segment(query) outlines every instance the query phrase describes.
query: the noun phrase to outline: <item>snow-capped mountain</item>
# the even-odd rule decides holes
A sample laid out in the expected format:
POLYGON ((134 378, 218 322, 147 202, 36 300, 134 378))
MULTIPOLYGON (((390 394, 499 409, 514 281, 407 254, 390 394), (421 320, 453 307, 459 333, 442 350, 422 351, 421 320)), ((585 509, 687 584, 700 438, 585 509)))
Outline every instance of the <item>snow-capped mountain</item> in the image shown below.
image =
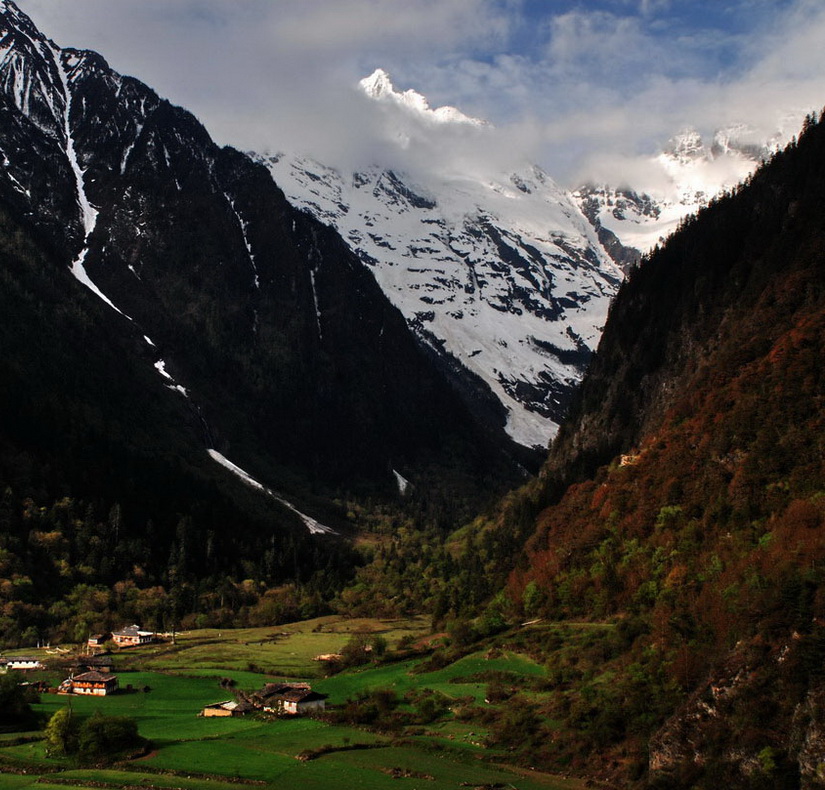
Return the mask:
MULTIPOLYGON (((423 342, 438 355, 458 386, 478 401, 487 385, 506 410, 507 433, 524 445, 547 446, 599 338, 610 300, 620 283, 621 273, 605 252, 595 232, 569 195, 538 167, 526 165, 517 170, 502 170, 494 165, 471 168, 460 173, 418 166, 413 173, 378 165, 352 172, 307 156, 281 154, 260 157, 293 204, 336 228, 373 272, 376 280, 423 342)), ((388 139, 405 148, 424 139, 435 147, 440 136, 459 127, 482 136, 492 127, 451 107, 430 108, 426 99, 415 91, 396 92, 385 72, 378 70, 359 84, 364 94, 378 104, 385 115, 388 139)))
POLYGON ((646 161, 644 169, 651 183, 630 183, 619 187, 602 184, 588 184, 577 190, 574 197, 599 234, 600 238, 615 260, 623 264, 632 263, 641 252, 647 252, 673 232, 684 217, 706 206, 711 199, 745 180, 759 164, 777 150, 788 136, 782 131, 767 139, 763 139, 753 130, 742 124, 715 131, 709 143, 694 129, 688 129, 670 139, 660 153, 646 161))
MULTIPOLYGON (((432 109, 426 97, 411 88, 403 92, 396 91, 387 72, 380 68, 359 82, 359 87, 367 97, 381 103, 401 109, 406 115, 407 120, 414 119, 435 124, 463 124, 482 127, 490 125, 485 120, 468 116, 455 107, 445 106, 432 109)), ((404 118, 403 114, 397 118, 404 118)))
MULTIPOLYGON (((6 390, 18 389, 25 370, 34 409, 57 396, 82 404, 70 437, 53 430, 49 437, 63 453, 79 435, 104 433, 117 452, 133 452, 144 463, 170 463, 207 478, 235 476, 273 494, 266 502, 294 521, 278 491, 312 486, 317 490, 397 490, 399 478, 415 482, 450 467, 476 492, 489 489, 489 476, 516 480, 529 456, 499 428, 471 413, 376 283, 369 270, 333 230, 288 204, 267 168, 232 148, 217 146, 193 115, 165 100, 140 81, 115 73, 98 53, 55 46, 10 0, 0 0, 0 243, 4 267, 17 260, 18 249, 6 239, 9 227, 49 255, 49 300, 0 333, 0 359, 17 359, 15 370, 3 369, 6 390), (34 376, 43 348, 27 344, 27 321, 55 338, 65 317, 85 340, 64 351, 60 365, 87 371, 101 394, 84 379, 68 387, 51 365, 34 376), (114 344, 131 405, 120 411, 117 398, 107 399, 113 367, 99 369, 97 349, 114 344), (85 415, 106 411, 110 425, 99 419, 87 426, 85 415), (88 326, 103 326, 89 337, 88 326)), ((26 295, 42 271, 25 266, 17 290, 26 295)), ((12 291, 7 275, 0 290, 7 304, 12 291)), ((0 435, 13 418, 2 414, 0 435)))

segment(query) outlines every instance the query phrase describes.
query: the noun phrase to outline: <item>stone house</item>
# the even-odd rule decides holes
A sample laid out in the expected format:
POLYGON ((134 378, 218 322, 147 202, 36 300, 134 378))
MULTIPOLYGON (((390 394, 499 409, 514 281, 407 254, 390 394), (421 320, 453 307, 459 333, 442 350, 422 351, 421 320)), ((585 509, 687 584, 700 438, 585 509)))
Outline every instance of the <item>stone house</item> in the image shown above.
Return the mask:
POLYGON ((312 691, 311 686, 306 683, 269 683, 251 697, 253 704, 267 712, 283 715, 301 715, 320 712, 325 709, 325 702, 327 695, 312 691))
POLYGON ((112 633, 112 640, 120 647, 128 647, 137 646, 149 643, 153 641, 155 636, 154 632, 142 630, 138 625, 134 624, 112 633))

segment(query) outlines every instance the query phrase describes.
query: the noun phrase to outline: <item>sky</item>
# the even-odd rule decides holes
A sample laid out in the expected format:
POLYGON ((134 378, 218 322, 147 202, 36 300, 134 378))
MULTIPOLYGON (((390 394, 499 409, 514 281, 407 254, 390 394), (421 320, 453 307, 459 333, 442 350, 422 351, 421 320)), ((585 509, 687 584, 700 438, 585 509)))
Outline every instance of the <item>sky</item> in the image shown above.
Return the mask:
POLYGON ((766 138, 782 127, 788 136, 796 130, 803 114, 825 106, 825 3, 820 0, 323 0, 19 0, 18 4, 56 44, 99 51, 116 71, 140 78, 164 97, 194 112, 218 142, 261 152, 304 152, 341 167, 397 157, 411 165, 431 159, 440 167, 450 162, 531 160, 543 166, 557 181, 571 188, 586 179, 616 181, 644 176, 644 161, 675 133, 692 126, 706 136, 718 128, 737 123, 748 123, 754 136, 766 138), (388 138, 387 116, 356 92, 358 81, 381 66, 399 91, 414 89, 427 97, 431 106, 452 105, 491 124, 483 134, 471 128, 453 129, 443 142, 388 138))

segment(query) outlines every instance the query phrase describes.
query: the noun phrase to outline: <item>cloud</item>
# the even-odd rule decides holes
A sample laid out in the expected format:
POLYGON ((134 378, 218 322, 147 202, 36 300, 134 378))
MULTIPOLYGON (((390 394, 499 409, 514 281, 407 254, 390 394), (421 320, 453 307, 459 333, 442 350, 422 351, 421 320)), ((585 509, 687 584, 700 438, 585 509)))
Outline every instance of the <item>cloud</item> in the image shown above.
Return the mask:
POLYGON ((640 0, 595 0, 587 5, 571 0, 544 3, 533 0, 307 0, 246 0, 230 4, 222 0, 83 0, 20 0, 20 6, 60 45, 98 49, 117 70, 140 78, 166 97, 196 113, 219 142, 257 150, 304 150, 335 163, 360 163, 375 159, 421 165, 470 167, 474 161, 511 162, 522 156, 536 159, 556 178, 571 185, 598 167, 626 172, 682 127, 690 125, 705 133, 740 120, 767 132, 784 122, 791 131, 803 113, 825 103, 825 9, 819 0, 640 0), (388 132, 386 115, 356 92, 354 85, 378 66, 388 69, 399 88, 420 90, 434 106, 446 103, 496 124, 489 134, 450 130, 439 143, 419 129, 401 148, 388 132))
POLYGON ((20 5, 61 46, 89 47, 100 51, 115 69, 143 80, 165 97, 195 113, 219 141, 245 148, 278 150, 306 146, 320 155, 361 151, 368 145, 370 113, 353 93, 356 82, 380 64, 400 73, 406 63, 420 59, 436 62, 446 51, 462 57, 494 49, 507 38, 510 18, 496 0, 421 0, 403 5, 392 0, 246 0, 242 3, 227 3, 223 0, 136 0, 113 3, 109 0, 73 0, 72 4, 38 0, 21 0, 20 5))
POLYGON ((288 0, 277 5, 277 18, 271 19, 273 39, 278 45, 297 51, 349 54, 354 51, 365 51, 385 55, 389 53, 417 57, 426 56, 454 47, 486 47, 507 37, 508 18, 497 12, 493 4, 484 0, 423 0, 402 4, 385 0, 337 0, 333 3, 323 0, 288 0))
MULTIPOLYGON (((825 7, 813 0, 799 0, 791 3, 767 1, 738 6, 735 26, 704 28, 701 21, 689 27, 655 16, 669 10, 663 5, 640 9, 651 16, 618 13, 616 3, 610 10, 570 11, 548 20, 544 52, 532 59, 496 60, 487 66, 500 74, 483 74, 486 85, 499 79, 521 86, 522 101, 515 111, 522 118, 530 116, 541 128, 536 155, 555 177, 573 187, 585 178, 640 179, 654 180, 648 159, 670 136, 686 127, 695 127, 707 138, 717 129, 744 122, 753 128, 755 136, 765 140, 780 129, 787 139, 796 132, 804 114, 825 104, 825 7)), ((463 74, 473 74, 473 69, 465 64, 463 74)))

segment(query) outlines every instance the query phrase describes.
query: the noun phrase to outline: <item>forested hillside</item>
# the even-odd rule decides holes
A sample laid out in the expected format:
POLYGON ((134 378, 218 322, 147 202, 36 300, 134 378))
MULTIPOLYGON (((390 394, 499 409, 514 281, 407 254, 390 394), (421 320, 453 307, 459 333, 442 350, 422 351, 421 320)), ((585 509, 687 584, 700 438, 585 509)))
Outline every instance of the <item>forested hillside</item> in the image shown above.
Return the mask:
POLYGON ((614 303, 602 341, 570 419, 556 441, 540 481, 520 496, 525 505, 549 503, 536 517, 534 533, 510 577, 506 594, 527 618, 618 620, 627 638, 625 648, 610 656, 599 674, 566 683, 567 710, 557 701, 548 712, 565 716, 570 741, 598 751, 595 762, 649 760, 649 780, 663 787, 717 787, 722 780, 743 787, 818 787, 825 667, 825 378, 821 358, 825 332, 825 125, 811 116, 797 142, 766 164, 745 187, 714 202, 632 272, 614 303))

